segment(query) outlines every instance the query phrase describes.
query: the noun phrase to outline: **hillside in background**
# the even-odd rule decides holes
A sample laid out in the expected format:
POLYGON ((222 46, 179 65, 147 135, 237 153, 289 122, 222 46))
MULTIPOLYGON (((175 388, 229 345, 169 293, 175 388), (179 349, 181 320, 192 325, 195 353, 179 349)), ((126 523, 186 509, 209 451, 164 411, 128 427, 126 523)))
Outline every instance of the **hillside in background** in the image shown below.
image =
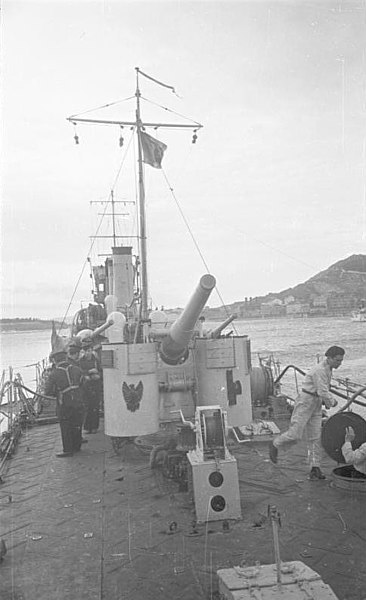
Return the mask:
POLYGON ((304 283, 299 284, 293 288, 289 288, 277 294, 269 294, 266 298, 274 296, 283 299, 290 294, 302 301, 309 301, 314 294, 317 295, 346 294, 358 301, 362 298, 366 298, 366 255, 352 255, 349 258, 339 261, 325 270, 319 273, 304 283))
MULTIPOLYGON (((205 308, 203 314, 207 319, 216 320, 224 320, 230 314, 236 314, 238 318, 288 317, 349 315, 360 307, 364 299, 366 307, 366 255, 353 255, 345 259, 337 262, 304 282, 276 293, 269 293, 265 296, 249 297, 223 307, 213 308, 205 308)), ((3 332, 15 330, 21 331, 43 329, 51 329, 53 320, 45 320, 34 318, 16 318, 14 319, 0 319, 0 327, 3 332)), ((181 312, 181 308, 164 310, 175 317, 181 312)), ((62 319, 55 319, 56 328, 60 328, 62 319)), ((64 329, 70 324, 72 317, 65 320, 64 329)))
POLYGON ((297 316, 346 315, 358 309, 362 300, 366 298, 366 255, 353 255, 338 262, 304 282, 276 293, 270 293, 265 296, 244 299, 227 306, 216 309, 205 309, 206 318, 219 318, 226 317, 227 312, 237 314, 238 318, 249 318, 283 316, 297 316))

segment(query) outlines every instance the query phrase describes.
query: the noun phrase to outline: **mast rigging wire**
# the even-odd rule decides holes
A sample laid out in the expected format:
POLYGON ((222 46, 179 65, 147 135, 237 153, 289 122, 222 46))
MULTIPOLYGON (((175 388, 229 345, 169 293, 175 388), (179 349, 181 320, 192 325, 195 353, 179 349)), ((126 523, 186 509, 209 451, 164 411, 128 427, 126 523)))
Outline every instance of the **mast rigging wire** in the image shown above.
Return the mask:
POLYGON ((135 96, 131 96, 120 100, 105 104, 95 108, 89 109, 80 113, 75 114, 70 116, 69 119, 76 118, 94 111, 103 109, 129 100, 134 99, 135 96))
POLYGON ((82 277, 90 255, 95 243, 108 207, 109 202, 121 172, 123 166, 126 159, 127 154, 132 141, 135 128, 131 133, 130 139, 127 145, 119 168, 110 192, 105 207, 94 236, 93 236, 87 255, 85 259, 80 273, 77 282, 75 286, 64 316, 62 322, 58 331, 60 332, 64 324, 69 312, 70 307, 72 303, 78 288, 80 282, 82 277))
MULTIPOLYGON (((181 207, 175 194, 174 190, 171 186, 166 174, 162 167, 162 172, 169 190, 174 200, 184 222, 191 237, 201 259, 204 265, 207 270, 207 272, 211 274, 211 272, 207 264, 202 252, 196 239, 193 233, 181 207)), ((227 315, 229 316, 229 312, 225 303, 217 286, 216 287, 216 291, 219 298, 221 302, 225 309, 227 315)), ((235 331, 236 331, 234 323, 233 325, 235 331)))
POLYGON ((204 265, 208 273, 212 273, 211 272, 206 262, 204 257, 191 229, 187 219, 185 216, 176 196, 174 190, 171 186, 164 169, 162 168, 162 172, 169 190, 174 200, 183 220, 192 239, 195 246, 204 265))
POLYGON ((166 107, 159 104, 142 96, 141 95, 141 99, 148 103, 149 103, 165 111, 173 114, 193 123, 195 125, 196 125, 201 128, 202 126, 201 124, 193 119, 166 107))
POLYGON ((264 246, 276 252, 285 256, 290 259, 311 269, 317 269, 314 266, 283 251, 265 242, 264 241, 254 237, 246 232, 244 232, 239 229, 235 229, 235 231, 264 246))

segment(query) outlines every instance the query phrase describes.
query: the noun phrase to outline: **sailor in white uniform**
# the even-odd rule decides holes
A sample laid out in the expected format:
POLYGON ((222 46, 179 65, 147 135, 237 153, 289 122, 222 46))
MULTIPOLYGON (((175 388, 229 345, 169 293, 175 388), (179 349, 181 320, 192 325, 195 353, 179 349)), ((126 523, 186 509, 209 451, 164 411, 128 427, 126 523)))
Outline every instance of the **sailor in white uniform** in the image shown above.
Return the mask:
POLYGON ((332 346, 325 353, 325 360, 312 368, 305 376, 301 392, 296 399, 289 429, 275 438, 269 448, 269 455, 272 462, 277 463, 278 449, 295 444, 304 436, 307 442, 309 460, 311 469, 309 479, 326 479, 320 468, 321 456, 321 440, 322 408, 323 404, 328 409, 337 405, 337 401, 330 392, 332 370, 338 368, 342 363, 345 352, 343 348, 336 346, 332 346))
POLYGON ((352 464, 356 470, 366 476, 366 443, 364 443, 357 449, 353 450, 351 442, 355 439, 355 435, 354 431, 352 427, 347 427, 346 430, 345 441, 342 447, 342 453, 347 464, 352 464))

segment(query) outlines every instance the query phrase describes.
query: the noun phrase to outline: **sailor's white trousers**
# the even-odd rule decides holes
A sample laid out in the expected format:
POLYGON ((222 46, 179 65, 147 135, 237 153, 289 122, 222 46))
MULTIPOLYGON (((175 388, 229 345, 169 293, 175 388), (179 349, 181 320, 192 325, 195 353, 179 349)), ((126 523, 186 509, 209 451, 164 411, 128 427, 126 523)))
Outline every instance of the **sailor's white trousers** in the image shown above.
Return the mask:
POLYGON ((308 459, 311 467, 320 466, 322 452, 321 445, 322 407, 322 402, 320 398, 301 392, 296 399, 292 415, 289 429, 275 438, 273 443, 276 448, 286 447, 295 444, 303 438, 307 443, 308 459))

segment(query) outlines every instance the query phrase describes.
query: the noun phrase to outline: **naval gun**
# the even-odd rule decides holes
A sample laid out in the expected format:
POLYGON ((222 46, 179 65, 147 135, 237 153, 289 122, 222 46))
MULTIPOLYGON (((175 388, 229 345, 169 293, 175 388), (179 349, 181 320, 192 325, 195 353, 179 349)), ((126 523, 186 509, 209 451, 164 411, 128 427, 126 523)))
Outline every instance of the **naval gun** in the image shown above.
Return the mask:
POLYGON ((101 361, 103 369, 105 433, 113 438, 132 438, 156 433, 162 430, 175 434, 181 425, 180 410, 186 419, 194 420, 197 407, 217 405, 227 414, 227 423, 230 428, 246 426, 253 421, 251 385, 251 356, 250 341, 247 335, 221 336, 222 326, 217 327, 212 337, 203 331, 199 318, 216 282, 212 275, 206 273, 201 278, 193 294, 176 321, 169 325, 163 311, 154 311, 149 315, 151 322, 148 335, 143 343, 132 342, 124 336, 124 316, 117 311, 108 314, 108 319, 113 319, 115 323, 106 332, 109 341, 102 344, 101 361))
POLYGON ((114 325, 114 320, 110 318, 106 322, 101 325, 93 330, 91 329, 83 329, 79 331, 75 336, 82 341, 86 339, 90 339, 96 341, 106 330, 114 325))
POLYGON ((231 322, 237 318, 236 315, 230 315, 226 320, 217 327, 214 329, 208 332, 207 337, 216 339, 220 337, 222 332, 231 322))
POLYGON ((160 356, 165 363, 175 365, 187 357, 188 345, 194 333, 194 328, 211 292, 216 284, 215 278, 211 274, 206 274, 202 276, 196 289, 182 313, 171 326, 168 333, 163 339, 159 351, 160 356))
POLYGON ((139 436, 157 432, 162 422, 172 421, 172 409, 188 409, 188 416, 194 414, 195 383, 192 353, 189 347, 194 336, 196 323, 216 283, 215 277, 206 273, 201 278, 193 294, 182 313, 169 328, 165 321, 164 328, 158 329, 153 317, 148 343, 131 343, 125 340, 122 327, 118 338, 116 311, 108 315, 116 322, 107 332, 109 343, 103 344, 101 358, 104 376, 104 396, 105 432, 112 437, 128 437, 139 436))

